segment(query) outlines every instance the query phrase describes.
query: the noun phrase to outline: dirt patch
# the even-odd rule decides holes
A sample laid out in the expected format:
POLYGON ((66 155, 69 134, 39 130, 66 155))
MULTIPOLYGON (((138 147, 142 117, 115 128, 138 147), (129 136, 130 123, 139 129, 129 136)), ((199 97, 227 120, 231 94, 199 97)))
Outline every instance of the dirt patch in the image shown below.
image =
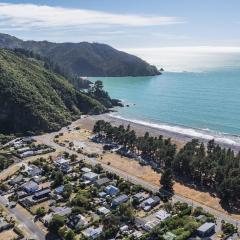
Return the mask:
POLYGON ((0 233, 0 239, 8 240, 15 239, 19 236, 12 230, 14 229, 9 229, 11 230, 7 230, 0 233))
POLYGON ((43 207, 44 208, 46 212, 48 212, 50 208, 50 201, 47 201, 43 202, 33 206, 34 207, 30 207, 32 208, 30 209, 33 214, 36 214, 37 209, 43 207))

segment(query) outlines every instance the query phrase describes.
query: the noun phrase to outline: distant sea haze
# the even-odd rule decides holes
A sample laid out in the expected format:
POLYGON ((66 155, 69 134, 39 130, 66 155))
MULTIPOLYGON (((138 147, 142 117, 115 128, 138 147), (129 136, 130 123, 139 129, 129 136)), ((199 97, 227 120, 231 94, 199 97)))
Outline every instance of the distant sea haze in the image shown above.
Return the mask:
MULTIPOLYGON (((167 70, 163 75, 152 77, 144 77, 100 78, 103 82, 106 89, 112 97, 121 99, 130 107, 119 108, 118 112, 114 113, 115 117, 129 120, 134 122, 168 131, 177 133, 195 138, 199 138, 209 140, 214 138, 221 143, 236 146, 240 146, 240 52, 213 52, 207 53, 199 52, 199 56, 195 53, 187 57, 183 54, 182 60, 177 64, 175 57, 171 62, 171 57, 174 53, 169 53, 168 61, 167 65, 170 71, 164 65, 160 65, 167 70)), ((91 78, 93 81, 98 78, 91 78)), ((181 54, 178 51, 177 55, 181 54)))

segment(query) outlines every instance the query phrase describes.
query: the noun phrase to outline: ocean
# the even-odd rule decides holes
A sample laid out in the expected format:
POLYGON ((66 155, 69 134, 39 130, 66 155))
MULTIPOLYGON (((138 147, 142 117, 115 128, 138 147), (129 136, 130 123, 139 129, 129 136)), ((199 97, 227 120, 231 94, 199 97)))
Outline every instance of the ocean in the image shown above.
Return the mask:
MULTIPOLYGON (((128 120, 134 122, 175 133, 197 138, 209 140, 213 138, 224 144, 240 146, 240 53, 224 52, 213 52, 190 56, 181 57, 178 51, 179 65, 174 57, 172 64, 168 57, 164 67, 164 56, 157 59, 163 64, 154 63, 162 67, 166 70, 161 76, 147 77, 110 77, 90 78, 93 82, 97 79, 102 80, 105 88, 109 93, 111 97, 120 99, 130 107, 116 108, 117 112, 111 113, 114 117, 128 120)), ((170 56, 174 55, 171 52, 170 56)))

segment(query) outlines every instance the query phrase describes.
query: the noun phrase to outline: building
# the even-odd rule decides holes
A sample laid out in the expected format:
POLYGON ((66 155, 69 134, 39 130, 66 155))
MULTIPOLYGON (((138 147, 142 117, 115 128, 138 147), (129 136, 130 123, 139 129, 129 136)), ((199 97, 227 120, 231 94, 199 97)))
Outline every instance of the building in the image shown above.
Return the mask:
POLYGON ((97 208, 99 209, 97 210, 99 214, 104 215, 106 215, 110 213, 111 211, 108 209, 104 207, 99 207, 101 208, 97 208))
POLYGON ((56 188, 55 189, 54 191, 57 195, 61 195, 62 194, 64 190, 64 186, 62 185, 60 186, 56 188))
POLYGON ((142 237, 143 233, 141 231, 135 230, 132 235, 134 238, 134 239, 138 239, 142 237))
POLYGON ((158 220, 153 220, 149 221, 142 226, 143 229, 148 232, 151 232, 153 228, 154 229, 159 223, 160 225, 160 221, 158 220))
POLYGON ((99 237, 102 232, 103 229, 102 226, 97 227, 99 228, 90 227, 86 229, 83 231, 82 230, 82 234, 86 237, 91 239, 95 239, 99 237))
POLYGON ((105 190, 105 191, 108 195, 113 196, 117 195, 119 193, 119 189, 116 187, 112 185, 110 185, 106 187, 105 190))
POLYGON ((45 226, 48 226, 51 220, 52 220, 53 214, 54 213, 48 213, 50 214, 46 214, 42 219, 43 222, 45 226))
POLYGON ((29 165, 31 166, 28 166, 26 171, 28 174, 28 175, 32 177, 39 176, 42 174, 42 169, 41 169, 38 167, 34 165, 29 165))
POLYGON ((62 158, 57 159, 54 164, 62 171, 65 173, 69 172, 70 169, 69 160, 64 159, 66 158, 60 157, 62 158))
POLYGON ((35 193, 33 197, 35 199, 39 200, 40 199, 49 197, 49 196, 51 192, 52 191, 48 188, 44 189, 35 193))
POLYGON ((105 177, 104 178, 98 179, 95 184, 100 187, 101 186, 103 186, 110 182, 111 180, 105 177))
POLYGON ((99 176, 98 174, 92 172, 88 172, 88 173, 83 174, 83 179, 86 180, 93 182, 97 180, 99 176))
POLYGON ((31 194, 35 192, 39 189, 39 187, 37 183, 33 181, 30 181, 22 185, 23 191, 24 189, 27 193, 31 194))
POLYGON ((197 233, 200 237, 204 237, 212 235, 215 231, 215 224, 211 222, 206 222, 197 229, 197 233))
POLYGON ((80 214, 73 216, 70 218, 69 225, 70 227, 76 229, 76 230, 80 230, 83 226, 84 227, 88 225, 88 222, 85 217, 80 214))
POLYGON ((172 240, 176 239, 176 235, 170 232, 168 232, 163 235, 164 240, 172 240))
POLYGON ((32 206, 37 202, 35 201, 34 201, 32 196, 27 196, 29 197, 26 197, 20 200, 19 202, 23 207, 27 208, 32 206))
POLYGON ((128 201, 128 196, 124 194, 122 195, 121 195, 113 200, 112 202, 112 206, 115 207, 116 207, 121 204, 127 201, 128 201))
POLYGON ((29 157, 34 155, 34 151, 30 150, 30 151, 23 152, 22 154, 19 154, 20 158, 24 158, 29 157))
POLYGON ((143 201, 149 197, 149 196, 150 195, 145 192, 140 192, 136 194, 132 197, 134 201, 135 200, 139 202, 139 203, 143 201))
POLYGON ((171 216, 171 214, 166 212, 165 210, 159 210, 155 215, 161 222, 165 220, 171 216))
POLYGON ((88 173, 92 171, 90 168, 84 167, 80 169, 82 170, 81 171, 85 173, 88 173))
POLYGON ((18 185, 24 182, 24 179, 22 175, 18 175, 18 176, 10 180, 9 179, 9 184, 12 185, 18 185))
POLYGON ((144 211, 149 211, 154 207, 160 203, 160 198, 158 196, 154 196, 152 197, 151 197, 147 199, 142 202, 141 206, 144 211))
POLYGON ((51 209, 55 215, 56 214, 62 216, 67 216, 71 214, 71 208, 67 207, 53 207, 55 206, 51 207, 51 209))
POLYGON ((99 192, 98 195, 100 198, 105 198, 107 195, 107 193, 103 192, 99 192))

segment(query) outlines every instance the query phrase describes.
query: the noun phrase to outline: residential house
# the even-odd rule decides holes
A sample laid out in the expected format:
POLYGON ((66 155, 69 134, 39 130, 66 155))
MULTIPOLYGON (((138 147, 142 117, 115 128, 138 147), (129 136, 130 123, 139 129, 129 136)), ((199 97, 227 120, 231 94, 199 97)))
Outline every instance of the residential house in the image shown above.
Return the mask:
POLYGON ((80 230, 83 226, 84 227, 88 225, 88 222, 85 217, 80 214, 73 216, 70 218, 69 225, 70 227, 76 229, 76 230, 80 230))
POLYGON ((39 189, 39 185, 35 182, 34 181, 30 181, 22 185, 23 191, 24 189, 27 193, 31 194, 35 192, 39 189))
POLYGON ((109 178, 106 177, 98 179, 95 183, 98 187, 104 186, 105 185, 111 181, 109 178))
POLYGON ((136 194, 131 198, 134 200, 138 201, 140 203, 149 197, 149 194, 145 192, 140 192, 136 194))
POLYGON ((102 215, 106 215, 110 213, 111 211, 108 209, 104 207, 99 207, 101 208, 98 208, 97 212, 102 215))
POLYGON ((103 228, 102 226, 97 227, 99 228, 90 227, 88 228, 83 231, 82 230, 82 234, 86 237, 91 239, 95 239, 99 237, 102 232, 103 228))
POLYGON ((215 231, 215 224, 211 222, 207 222, 203 224, 197 229, 197 234, 201 237, 206 237, 212 235, 215 231))
POLYGON ((171 232, 168 232, 163 235, 164 240, 175 240, 177 236, 171 232))
POLYGON ((116 207, 125 202, 128 201, 128 196, 124 194, 122 195, 121 195, 113 200, 112 203, 112 207, 116 207))
POLYGON ((106 187, 105 190, 105 191, 108 195, 113 196, 117 195, 119 193, 119 189, 116 187, 112 185, 110 185, 106 187))
POLYGON ((88 173, 83 174, 83 179, 89 181, 93 182, 97 180, 99 176, 98 174, 92 172, 88 172, 88 173))
POLYGON ((158 196, 154 196, 152 197, 151 197, 147 199, 142 202, 141 206, 144 211, 149 211, 154 207, 160 203, 160 198, 158 196))
POLYGON ((98 195, 100 198, 105 198, 107 195, 107 193, 105 192, 99 192, 98 195))
POLYGON ((34 165, 29 165, 31 166, 28 166, 26 171, 28 174, 28 175, 32 177, 39 176, 42 174, 42 169, 34 165))
POLYGON ((84 167, 80 169, 82 170, 81 171, 84 173, 88 173, 92 171, 90 168, 84 167))
POLYGON ((50 188, 46 188, 46 189, 41 190, 35 193, 33 197, 34 199, 39 200, 40 199, 49 197, 49 196, 51 192, 50 188))
POLYGON ((158 220, 152 220, 147 222, 141 227, 146 231, 151 232, 159 223, 160 225, 160 221, 158 220))
POLYGON ((51 209, 55 215, 56 214, 63 216, 67 216, 71 214, 71 208, 67 207, 57 207, 53 206, 52 208, 51 206, 51 209))
POLYGON ((64 186, 62 185, 60 186, 56 188, 55 189, 54 191, 57 195, 61 195, 62 194, 64 190, 64 186))
POLYGON ((54 164, 62 171, 65 173, 69 172, 70 168, 70 164, 68 163, 71 161, 64 159, 66 158, 60 157, 62 158, 57 159, 54 164))
POLYGON ((155 212, 155 215, 161 222, 164 221, 171 216, 171 214, 162 209, 163 210, 159 210, 156 214, 155 212))
POLYGON ((20 158, 24 158, 29 157, 34 155, 34 151, 30 150, 25 152, 24 151, 21 155, 20 153, 19 156, 20 158))
POLYGON ((19 175, 14 178, 10 180, 9 179, 9 184, 12 185, 18 185, 24 182, 24 179, 22 175, 19 175))

